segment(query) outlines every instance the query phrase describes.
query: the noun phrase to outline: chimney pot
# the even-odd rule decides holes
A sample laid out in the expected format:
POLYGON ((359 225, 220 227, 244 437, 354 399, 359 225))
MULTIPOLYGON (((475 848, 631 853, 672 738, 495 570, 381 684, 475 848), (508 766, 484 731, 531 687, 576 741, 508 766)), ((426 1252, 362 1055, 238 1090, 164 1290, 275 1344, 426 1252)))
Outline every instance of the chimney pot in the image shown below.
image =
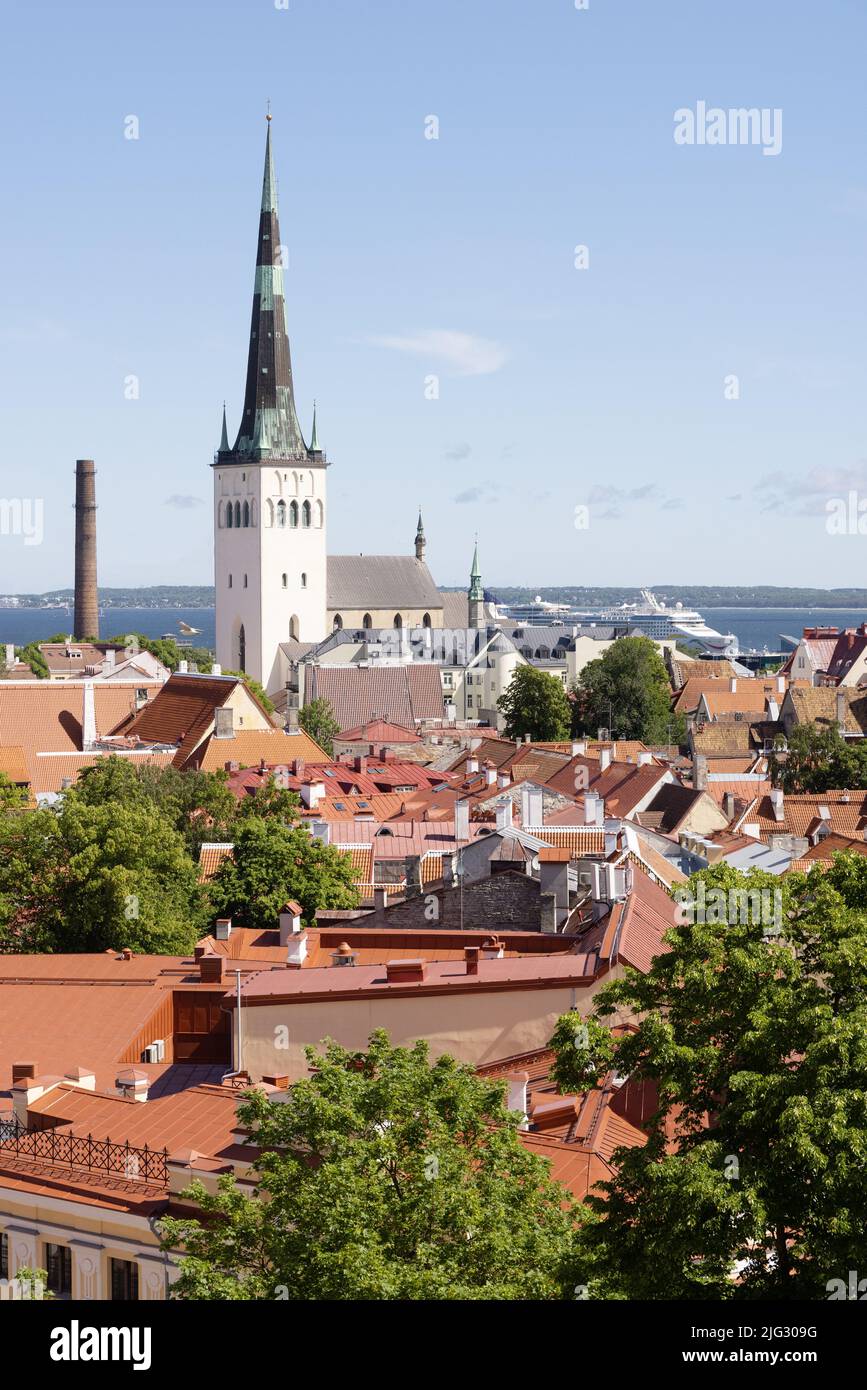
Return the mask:
POLYGON ((200 979, 202 983, 221 983, 223 976, 224 956, 215 954, 203 954, 199 959, 200 979))
POLYGON ((480 949, 474 946, 469 946, 464 948, 467 975, 478 975, 480 949))

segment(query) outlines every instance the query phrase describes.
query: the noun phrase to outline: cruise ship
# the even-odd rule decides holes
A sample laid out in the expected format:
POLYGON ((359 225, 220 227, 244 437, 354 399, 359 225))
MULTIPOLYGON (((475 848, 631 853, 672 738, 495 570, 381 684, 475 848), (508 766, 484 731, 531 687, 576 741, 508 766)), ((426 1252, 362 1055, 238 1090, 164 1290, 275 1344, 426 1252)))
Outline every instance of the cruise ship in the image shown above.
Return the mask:
POLYGON ((709 626, 700 613, 684 607, 680 602, 670 605, 663 605, 649 589, 642 589, 640 602, 621 604, 598 610, 579 610, 566 605, 543 601, 538 595, 533 603, 510 606, 501 611, 501 616, 528 624, 549 625, 576 623, 584 624, 591 623, 622 625, 633 631, 637 630, 654 639, 678 638, 695 645, 712 657, 737 657, 739 646, 737 635, 721 633, 709 626))

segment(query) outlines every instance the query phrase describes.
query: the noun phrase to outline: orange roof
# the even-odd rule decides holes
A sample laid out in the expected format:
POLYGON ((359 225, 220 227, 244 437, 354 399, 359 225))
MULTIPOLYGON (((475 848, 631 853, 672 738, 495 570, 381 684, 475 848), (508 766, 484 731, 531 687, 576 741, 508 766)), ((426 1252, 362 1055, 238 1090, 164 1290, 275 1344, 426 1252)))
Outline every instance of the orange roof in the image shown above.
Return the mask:
POLYGON ((380 719, 374 719, 365 724, 341 731, 337 738, 341 742, 367 742, 375 744, 418 743, 423 742, 414 729, 380 719))
MULTIPOLYGON (((214 723, 215 710, 222 707, 242 682, 235 676, 210 676, 174 673, 154 698, 118 731, 129 737, 137 737, 146 743, 181 745, 174 763, 179 767, 191 760, 191 756, 214 723)), ((258 707, 266 722, 269 718, 254 695, 248 690, 249 699, 258 707)))
POLYGON ((822 824, 835 834, 854 839, 861 838, 867 823, 867 790, 841 791, 837 790, 818 794, 786 794, 783 798, 782 820, 778 822, 773 811, 770 796, 764 796, 748 816, 748 823, 758 823, 762 835, 774 833, 789 833, 803 838, 822 824), (827 808, 828 817, 822 817, 822 808, 827 808))
POLYGON ((144 689, 152 700, 163 687, 160 683, 143 681, 126 684, 74 681, 35 681, 0 682, 0 745, 21 746, 32 776, 34 755, 41 752, 77 752, 81 750, 85 685, 93 691, 97 733, 101 736, 111 733, 120 721, 135 711, 136 690, 144 689))
POLYGON ((233 847, 232 843, 224 843, 208 842, 201 845, 199 853, 199 883, 209 882, 214 876, 223 860, 231 854, 233 847))
POLYGON ((82 770, 96 765, 101 758, 113 755, 132 762, 135 767, 147 766, 166 767, 172 762, 173 754, 169 752, 143 751, 115 749, 106 752, 57 754, 51 753, 38 753, 31 758, 33 792, 43 794, 62 791, 65 784, 73 784, 82 770))
POLYGON ((9 781, 15 784, 24 785, 30 783, 30 776, 23 749, 19 746, 0 747, 0 774, 5 774, 9 781))
POLYGON ((241 767, 257 766, 263 761, 272 767, 285 765, 298 757, 311 764, 331 762, 330 758, 310 736, 299 728, 291 733, 281 729, 250 730, 236 729, 231 738, 217 737, 212 733, 198 746, 187 764, 208 772, 225 769, 228 762, 235 762, 241 767))

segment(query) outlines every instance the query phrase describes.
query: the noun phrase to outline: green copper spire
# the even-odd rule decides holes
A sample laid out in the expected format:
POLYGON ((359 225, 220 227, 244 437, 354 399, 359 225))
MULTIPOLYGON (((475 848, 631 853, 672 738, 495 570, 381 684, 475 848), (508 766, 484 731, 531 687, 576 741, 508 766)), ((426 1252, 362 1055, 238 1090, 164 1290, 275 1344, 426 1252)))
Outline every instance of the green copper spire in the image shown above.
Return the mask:
POLYGON ((271 130, 271 117, 270 113, 266 116, 267 123, 265 162, 263 180, 261 207, 262 212, 273 213, 277 212, 276 187, 270 136, 271 130))
POLYGON ((312 431, 310 447, 311 452, 318 452, 320 448, 318 441, 317 426, 317 417, 316 402, 314 398, 313 407, 313 416, 312 431))
POLYGON ((226 409, 225 400, 223 403, 222 426, 221 438, 219 448, 219 452, 224 453, 228 453, 230 448, 228 440, 227 430, 226 409))
POLYGON ((468 593, 468 598, 472 601, 483 601, 484 597, 478 558, 478 543, 476 537, 473 560, 470 577, 470 587, 468 593))

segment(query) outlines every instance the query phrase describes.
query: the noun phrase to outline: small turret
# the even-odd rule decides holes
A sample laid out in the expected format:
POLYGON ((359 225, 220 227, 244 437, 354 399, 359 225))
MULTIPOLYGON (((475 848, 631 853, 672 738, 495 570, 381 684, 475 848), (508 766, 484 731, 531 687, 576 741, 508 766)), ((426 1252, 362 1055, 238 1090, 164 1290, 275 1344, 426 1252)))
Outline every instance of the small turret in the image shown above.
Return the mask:
POLYGON ((423 526, 421 510, 419 511, 416 534, 415 537, 415 556, 417 560, 422 561, 424 560, 426 541, 423 526))
POLYGON ((478 558, 478 542, 476 537, 468 594, 468 604, 469 624, 470 628, 481 628, 486 625, 484 591, 482 584, 478 558))

